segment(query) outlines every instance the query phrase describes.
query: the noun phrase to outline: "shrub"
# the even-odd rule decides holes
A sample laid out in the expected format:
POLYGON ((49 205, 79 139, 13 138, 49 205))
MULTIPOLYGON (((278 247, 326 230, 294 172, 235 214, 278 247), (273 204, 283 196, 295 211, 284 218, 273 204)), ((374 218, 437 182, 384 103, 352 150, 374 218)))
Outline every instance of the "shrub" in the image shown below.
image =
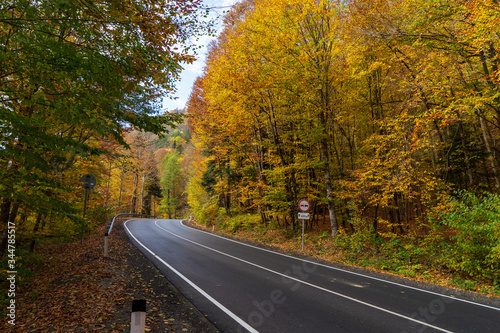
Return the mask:
POLYGON ((207 226, 209 226, 213 224, 217 224, 222 216, 220 206, 219 208, 215 199, 210 199, 205 203, 197 207, 194 211, 195 220, 199 221, 207 226))
POLYGON ((237 215, 226 219, 219 225, 219 227, 233 233, 239 230, 257 230, 260 219, 260 216, 256 215, 246 214, 237 215))
POLYGON ((460 191, 454 196, 449 196, 446 208, 435 214, 443 225, 451 228, 447 246, 443 246, 445 264, 463 275, 485 278, 492 280, 500 275, 500 196, 493 194, 476 195, 466 191, 460 191))
POLYGON ((378 249, 380 243, 377 239, 377 235, 374 230, 372 225, 362 218, 356 216, 349 221, 354 226, 356 231, 352 234, 348 234, 341 228, 335 240, 337 244, 342 247, 346 251, 359 254, 359 253, 363 253, 369 248, 374 247, 378 249))

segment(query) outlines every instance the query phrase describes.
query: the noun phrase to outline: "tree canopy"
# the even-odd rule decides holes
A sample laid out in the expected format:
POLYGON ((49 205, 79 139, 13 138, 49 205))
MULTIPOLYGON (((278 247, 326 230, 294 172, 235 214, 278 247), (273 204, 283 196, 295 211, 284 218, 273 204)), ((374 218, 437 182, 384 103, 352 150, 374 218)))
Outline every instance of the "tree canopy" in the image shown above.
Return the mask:
POLYGON ((305 196, 313 202, 313 216, 327 213, 334 236, 340 226, 344 231, 357 228, 348 222, 357 214, 365 216, 376 232, 423 233, 428 211, 442 203, 447 194, 459 189, 498 192, 500 187, 499 164, 500 106, 498 97, 499 61, 498 16, 500 12, 497 1, 442 1, 400 0, 312 1, 305 0, 283 1, 254 0, 240 2, 226 18, 225 30, 212 46, 204 74, 195 85, 188 107, 193 135, 203 142, 220 169, 219 195, 232 195, 232 202, 244 210, 260 210, 263 222, 276 217, 295 227, 296 201, 305 196))
POLYGON ((383 239, 390 245, 406 240, 408 248, 417 243, 431 251, 442 250, 441 264, 466 273, 492 277, 498 272, 498 231, 490 240, 479 232, 471 236, 471 225, 499 230, 499 211, 487 202, 497 202, 500 189, 500 110, 499 87, 500 72, 499 7, 498 1, 432 0, 365 0, 343 1, 311 0, 246 0, 236 5, 226 17, 224 31, 211 47, 204 73, 195 84, 187 107, 192 135, 204 164, 189 182, 192 194, 204 199, 204 204, 189 196, 197 208, 196 216, 207 216, 206 212, 216 212, 214 221, 225 221, 214 205, 224 208, 225 215, 257 213, 264 229, 270 224, 297 230, 297 201, 304 197, 311 202, 310 229, 326 223, 339 244, 362 248, 372 241, 378 252, 383 239), (464 212, 469 203, 457 204, 457 200, 482 203, 471 215, 464 212), (453 249, 457 239, 469 240, 459 246, 469 254, 460 257, 453 249), (472 270, 470 263, 479 261, 483 263, 472 270), (452 222, 458 216, 468 216, 452 222))
POLYGON ((17 1, 3 1, 0 5, 0 163, 4 165, 0 170, 1 223, 6 223, 12 208, 20 205, 36 211, 44 210, 43 216, 51 211, 73 216, 77 211, 68 196, 78 182, 80 175, 72 173, 72 167, 82 159, 104 153, 112 142, 125 145, 124 133, 132 129, 160 134, 177 123, 181 118, 178 114, 162 113, 159 107, 160 99, 173 90, 183 63, 190 63, 194 58, 193 48, 189 38, 205 29, 198 19, 200 4, 198 0, 152 1, 51 0, 45 1, 21 0, 17 1))

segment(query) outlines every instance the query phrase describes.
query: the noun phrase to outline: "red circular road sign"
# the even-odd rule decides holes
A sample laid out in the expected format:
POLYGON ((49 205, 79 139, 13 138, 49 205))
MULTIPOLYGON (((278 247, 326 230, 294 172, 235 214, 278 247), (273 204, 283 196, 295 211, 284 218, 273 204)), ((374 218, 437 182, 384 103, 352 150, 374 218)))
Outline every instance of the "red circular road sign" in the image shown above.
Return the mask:
POLYGON ((310 208, 310 204, 308 200, 305 199, 301 199, 299 202, 299 203, 298 207, 301 212, 308 212, 310 208))

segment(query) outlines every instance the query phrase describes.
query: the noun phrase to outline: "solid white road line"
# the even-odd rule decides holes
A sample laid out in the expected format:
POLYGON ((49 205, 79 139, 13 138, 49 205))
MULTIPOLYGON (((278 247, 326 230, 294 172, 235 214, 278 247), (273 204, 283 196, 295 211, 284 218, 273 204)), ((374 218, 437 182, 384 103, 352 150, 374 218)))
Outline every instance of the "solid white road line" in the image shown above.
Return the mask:
POLYGON ((250 265, 275 274, 298 282, 309 286, 335 295, 352 301, 381 311, 428 327, 435 329, 442 332, 452 333, 453 332, 444 329, 419 320, 397 313, 363 301, 357 299, 322 287, 313 284, 293 277, 270 269, 253 263, 231 255, 209 247, 186 238, 178 235, 158 225, 158 220, 156 220, 155 223, 159 228, 174 236, 196 245, 207 249, 220 254, 250 265))
POLYGON ((147 251, 163 264, 180 277, 187 283, 205 297, 216 306, 237 322, 243 327, 252 333, 258 333, 258 331, 256 330, 224 306, 199 287, 186 277, 170 265, 148 248, 135 237, 131 232, 127 226, 128 220, 124 224, 124 225, 128 233, 133 237, 135 241, 139 244, 147 251))
POLYGON ((258 247, 241 242, 228 238, 211 233, 206 231, 197 229, 184 225, 182 220, 178 220, 183 227, 192 230, 203 233, 226 240, 232 242, 263 251, 271 253, 292 259, 302 262, 308 263, 316 265, 330 269, 354 275, 363 277, 369 279, 386 283, 421 292, 449 299, 454 301, 458 301, 482 307, 498 311, 500 311, 500 308, 479 303, 434 292, 419 288, 406 285, 363 274, 354 272, 348 270, 330 266, 306 260, 270 250, 258 247))

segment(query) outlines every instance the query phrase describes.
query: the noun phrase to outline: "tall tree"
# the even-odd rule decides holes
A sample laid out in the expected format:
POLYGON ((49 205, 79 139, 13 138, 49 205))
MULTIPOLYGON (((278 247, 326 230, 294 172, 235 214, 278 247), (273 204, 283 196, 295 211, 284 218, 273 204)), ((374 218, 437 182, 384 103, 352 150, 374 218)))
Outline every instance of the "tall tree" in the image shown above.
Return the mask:
MULTIPOLYGON (((172 126, 181 118, 175 114, 161 114, 157 106, 158 99, 171 90, 183 63, 193 60, 187 39, 201 27, 196 19, 197 0, 152 1, 79 1, 55 0, 42 1, 22 0, 3 2, 0 6, 0 164, 0 194, 3 208, 2 217, 7 216, 14 201, 33 209, 50 206, 54 210, 67 215, 77 213, 70 209, 71 205, 62 205, 55 202, 65 201, 57 194, 64 185, 59 175, 67 170, 80 158, 104 152, 99 146, 91 143, 90 138, 112 138, 121 144, 125 144, 122 129, 126 127, 157 133, 163 132, 166 124, 172 126)), ((3 218, 1 224, 3 229, 7 220, 3 218)))
POLYGON ((226 18, 225 29, 211 49, 204 75, 195 86, 188 110, 193 117, 190 121, 194 135, 202 142, 213 161, 207 165, 207 174, 218 183, 213 187, 221 196, 230 191, 236 205, 257 209, 265 223, 266 215, 294 223, 296 200, 302 196, 310 196, 314 208, 330 215, 332 235, 336 234, 337 224, 351 232, 358 227, 344 222, 355 219, 372 222, 360 224, 358 228, 369 228, 378 234, 419 234, 426 231, 427 211, 445 199, 449 190, 458 189, 498 191, 500 163, 498 143, 500 139, 498 87, 499 68, 497 19, 500 11, 496 1, 389 0, 317 1, 302 0, 280 1, 255 0, 238 3, 226 18))

